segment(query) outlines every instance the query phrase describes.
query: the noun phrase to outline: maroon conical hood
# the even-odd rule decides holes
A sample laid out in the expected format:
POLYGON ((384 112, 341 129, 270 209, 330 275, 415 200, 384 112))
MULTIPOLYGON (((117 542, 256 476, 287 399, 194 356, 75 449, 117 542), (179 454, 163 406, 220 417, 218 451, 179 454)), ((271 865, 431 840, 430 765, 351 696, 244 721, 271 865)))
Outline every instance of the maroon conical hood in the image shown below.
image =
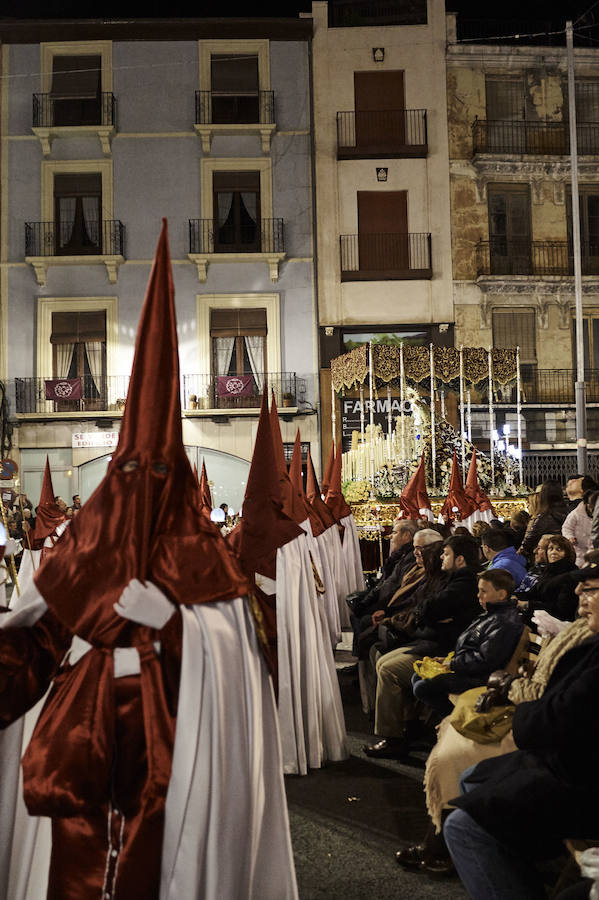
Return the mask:
POLYGON ((56 530, 59 525, 66 521, 66 516, 55 503, 49 460, 47 455, 39 502, 36 514, 35 527, 31 535, 31 549, 42 549, 46 538, 56 534, 56 530))
POLYGON ((330 450, 329 457, 322 480, 321 487, 322 495, 326 497, 330 485, 335 459, 335 446, 333 442, 330 450))
POLYGON ((448 494, 441 510, 441 514, 447 524, 455 520, 462 520, 467 518, 476 510, 476 505, 466 494, 463 487, 463 483, 457 459, 457 452, 454 451, 448 494))
POLYGON ((283 510, 287 516, 297 523, 304 522, 306 518, 305 511, 291 483, 287 469, 278 414, 275 397, 273 391, 271 400, 270 417, 270 424, 277 469, 279 474, 279 487, 283 510))
POLYGON ((336 455, 331 475, 330 483, 325 502, 331 510, 338 522, 351 514, 351 509, 348 505, 343 496, 342 489, 342 449, 339 445, 336 455))
POLYGON ((473 451, 469 467, 465 490, 466 495, 474 502, 480 511, 485 511, 490 510, 495 513, 490 500, 480 486, 477 469, 476 447, 473 451))
POLYGON ((203 459, 199 484, 200 494, 202 502, 205 508, 210 513, 212 510, 212 500, 205 463, 203 459))
POLYGON ((319 487, 311 457, 310 450, 308 450, 307 463, 307 478, 306 493, 308 501, 322 521, 325 528, 336 525, 336 520, 333 513, 322 499, 320 486, 319 487))
POLYGON ((412 476, 404 488, 399 499, 399 504, 402 510, 404 518, 417 519, 421 518, 421 509, 431 509, 430 499, 429 499, 426 486, 426 475, 424 454, 422 454, 419 464, 412 476))

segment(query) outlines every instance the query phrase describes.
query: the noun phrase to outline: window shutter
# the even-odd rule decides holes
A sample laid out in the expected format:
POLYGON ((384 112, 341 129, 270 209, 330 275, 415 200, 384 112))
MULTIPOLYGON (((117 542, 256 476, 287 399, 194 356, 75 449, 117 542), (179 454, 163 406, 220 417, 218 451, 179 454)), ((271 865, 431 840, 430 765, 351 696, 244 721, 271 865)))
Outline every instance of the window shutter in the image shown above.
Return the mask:
POLYGON ((247 191, 260 192, 260 172, 213 172, 213 187, 214 191, 247 191))
POLYGON ((101 174, 95 174, 55 174, 54 179, 54 197, 73 197, 80 196, 84 197, 101 196, 102 192, 102 178, 101 174))
POLYGON ((101 56, 54 56, 51 95, 54 100, 81 99, 92 99, 96 98, 101 89, 101 56))
POLYGON ((520 348, 520 359, 522 364, 536 364, 536 328, 535 311, 531 309, 507 309, 503 310, 493 310, 492 320, 493 330, 493 346, 498 349, 509 349, 520 348))
POLYGON ((240 94, 256 93, 259 89, 258 70, 258 57, 238 55, 233 56, 211 55, 211 89, 213 93, 240 94))
POLYGON ((212 337, 237 336, 237 335, 260 336, 267 334, 267 324, 266 309, 262 308, 243 309, 231 308, 211 309, 210 332, 212 337))
POLYGON ((52 312, 52 329, 50 341, 53 344, 79 343, 97 341, 106 342, 106 315, 104 309, 94 311, 70 312, 52 312))
POLYGON ((525 116, 525 103, 524 82, 520 79, 511 79, 486 77, 486 108, 487 120, 523 120, 525 116))

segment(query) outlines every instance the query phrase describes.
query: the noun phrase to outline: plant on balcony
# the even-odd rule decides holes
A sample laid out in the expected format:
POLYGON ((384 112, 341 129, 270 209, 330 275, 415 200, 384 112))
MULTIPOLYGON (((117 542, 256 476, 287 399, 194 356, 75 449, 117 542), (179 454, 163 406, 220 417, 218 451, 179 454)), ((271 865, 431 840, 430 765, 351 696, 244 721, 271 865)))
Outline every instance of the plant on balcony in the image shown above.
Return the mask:
POLYGON ((193 394, 192 393, 189 397, 189 407, 192 411, 197 409, 197 395, 193 394))
POLYGON ((283 407, 292 407, 295 402, 295 398, 293 394, 289 392, 285 392, 282 397, 283 403, 283 407))
POLYGON ((126 398, 117 398, 116 401, 116 405, 118 410, 120 411, 124 410, 124 409, 126 402, 126 398))

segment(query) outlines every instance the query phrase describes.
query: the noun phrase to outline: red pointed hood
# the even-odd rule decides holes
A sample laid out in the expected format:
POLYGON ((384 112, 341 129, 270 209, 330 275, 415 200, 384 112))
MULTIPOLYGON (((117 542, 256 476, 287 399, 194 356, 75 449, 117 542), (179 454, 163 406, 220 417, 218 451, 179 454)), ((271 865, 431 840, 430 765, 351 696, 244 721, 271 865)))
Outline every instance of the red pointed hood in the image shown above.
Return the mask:
POLYGON ((331 446, 329 457, 322 480, 321 487, 322 495, 326 498, 330 484, 335 460, 335 446, 333 442, 331 446))
POLYGON ((478 510, 483 511, 491 510, 495 515, 495 511, 489 498, 480 486, 478 479, 476 449, 474 447, 469 467, 465 490, 466 495, 475 503, 478 510))
POLYGON ((455 520, 463 520, 469 517, 476 509, 476 504, 466 494, 463 487, 462 477, 460 471, 457 459, 457 452, 454 451, 448 494, 441 510, 441 514, 447 524, 455 520))
POLYGON ((248 592, 248 584, 228 550, 220 534, 201 507, 198 485, 183 446, 179 386, 179 367, 173 285, 166 223, 164 219, 139 324, 129 391, 117 447, 104 479, 59 541, 60 552, 50 555, 34 577, 42 596, 64 625, 90 642, 108 646, 120 643, 134 643, 139 632, 146 636, 148 631, 118 616, 112 607, 132 578, 153 581, 174 603, 189 604, 231 599, 248 592))
POLYGON ((255 572, 275 579, 276 550, 303 533, 302 529, 284 513, 280 496, 278 470, 275 458, 267 396, 263 394, 253 454, 242 509, 242 517, 238 525, 231 534, 236 534, 234 542, 237 546, 238 557, 244 573, 253 581, 255 572))
MULTIPOLYGON (((201 473, 199 481, 199 487, 201 500, 206 510, 210 513, 212 510, 212 499, 206 469, 205 462, 203 459, 201 473)), ((196 474, 197 476, 197 469, 196 474)))
POLYGON ((49 460, 47 456, 40 497, 36 515, 35 528, 31 535, 31 549, 42 549, 46 538, 55 535, 57 527, 68 519, 55 502, 49 460))
POLYGON ((273 391, 271 400, 270 415, 270 421, 276 464, 279 475, 279 484, 281 500, 285 514, 294 521, 299 524, 305 521, 307 517, 305 509, 291 483, 287 469, 278 414, 275 397, 273 391))
POLYGON ((313 507, 309 502, 304 491, 302 475, 301 448, 301 438, 299 429, 297 429, 293 452, 289 470, 289 476, 294 489, 304 510, 304 522, 307 517, 310 521, 313 535, 318 537, 325 529, 325 525, 313 507))
POLYGON ((342 493, 342 447, 339 445, 332 470, 330 483, 325 502, 335 516, 338 522, 343 518, 351 515, 351 509, 346 502, 342 493))
POLYGON ((337 524, 336 520, 332 512, 322 499, 321 490, 319 486, 311 457, 310 450, 308 450, 307 461, 307 474, 306 493, 307 499, 323 523, 325 529, 337 524))
POLYGON ((399 504, 403 513, 403 518, 418 519, 422 517, 421 509, 431 510, 431 506, 426 485, 426 472, 424 454, 422 454, 419 464, 412 476, 404 488, 399 499, 399 504))

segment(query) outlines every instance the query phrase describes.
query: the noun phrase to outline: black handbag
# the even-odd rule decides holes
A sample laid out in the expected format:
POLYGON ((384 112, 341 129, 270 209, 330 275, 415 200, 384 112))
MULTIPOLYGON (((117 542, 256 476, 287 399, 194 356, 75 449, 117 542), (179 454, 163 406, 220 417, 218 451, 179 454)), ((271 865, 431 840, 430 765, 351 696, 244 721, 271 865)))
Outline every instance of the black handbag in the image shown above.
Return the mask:
POLYGON ((362 610, 365 605, 363 603, 369 592, 365 590, 350 593, 345 597, 345 601, 349 608, 356 616, 360 617, 362 614, 362 610))

